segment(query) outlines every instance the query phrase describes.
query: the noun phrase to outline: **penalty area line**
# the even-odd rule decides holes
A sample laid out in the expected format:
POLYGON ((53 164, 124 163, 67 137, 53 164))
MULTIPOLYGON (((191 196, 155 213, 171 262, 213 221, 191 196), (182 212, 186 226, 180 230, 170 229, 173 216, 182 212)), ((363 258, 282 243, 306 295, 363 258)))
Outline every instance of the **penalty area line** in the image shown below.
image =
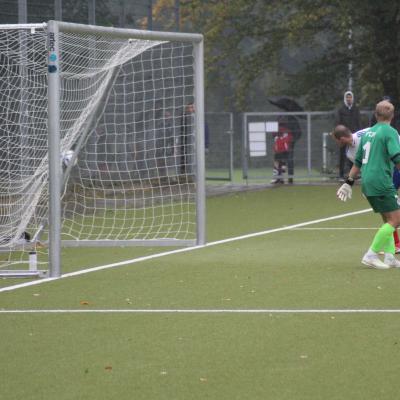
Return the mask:
POLYGON ((46 309, 6 310, 0 310, 0 314, 128 314, 126 313, 133 314, 368 314, 391 313, 400 313, 400 309, 68 309, 46 309))
POLYGON ((262 231, 243 235, 216 241, 207 243, 204 245, 187 247, 137 258, 123 261, 86 269, 64 274, 59 277, 53 278, 46 278, 14 285, 6 287, 0 288, 0 293, 15 290, 26 287, 33 286, 61 279, 63 279, 99 271, 128 265, 159 258, 166 256, 177 254, 228 243, 243 240, 294 229, 325 222, 353 216, 369 212, 373 209, 370 208, 356 211, 318 219, 299 223, 262 231))

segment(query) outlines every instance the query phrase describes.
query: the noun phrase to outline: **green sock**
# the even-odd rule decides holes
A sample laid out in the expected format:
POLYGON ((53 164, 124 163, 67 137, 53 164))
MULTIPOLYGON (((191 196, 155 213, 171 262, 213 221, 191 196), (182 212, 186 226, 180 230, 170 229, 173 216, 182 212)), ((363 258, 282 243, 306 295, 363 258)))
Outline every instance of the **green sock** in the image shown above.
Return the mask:
POLYGON ((383 249, 385 253, 389 253, 394 255, 395 253, 395 243, 394 238, 392 233, 389 238, 385 244, 383 248, 383 249))
POLYGON ((380 228, 376 234, 371 245, 371 250, 372 250, 377 253, 383 249, 386 251, 387 248, 391 250, 393 245, 393 255, 394 253, 394 240, 392 244, 393 237, 393 233, 396 229, 391 225, 385 222, 380 228))

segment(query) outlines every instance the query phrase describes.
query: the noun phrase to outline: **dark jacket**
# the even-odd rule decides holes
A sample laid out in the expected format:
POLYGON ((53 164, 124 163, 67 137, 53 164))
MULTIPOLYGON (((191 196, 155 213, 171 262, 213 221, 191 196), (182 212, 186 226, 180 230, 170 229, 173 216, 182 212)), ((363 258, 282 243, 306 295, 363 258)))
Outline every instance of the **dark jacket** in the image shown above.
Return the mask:
POLYGON ((362 128, 361 124, 360 111, 358 107, 354 104, 349 108, 345 101, 346 94, 350 93, 352 92, 345 92, 344 102, 345 104, 339 108, 337 112, 335 124, 338 125, 340 124, 346 126, 353 133, 361 129, 362 128))

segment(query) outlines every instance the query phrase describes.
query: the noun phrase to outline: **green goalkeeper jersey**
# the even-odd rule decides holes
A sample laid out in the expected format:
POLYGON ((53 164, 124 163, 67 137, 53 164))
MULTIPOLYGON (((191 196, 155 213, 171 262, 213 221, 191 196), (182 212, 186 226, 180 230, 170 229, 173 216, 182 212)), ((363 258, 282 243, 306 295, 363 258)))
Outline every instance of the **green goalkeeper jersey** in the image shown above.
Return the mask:
POLYGON ((396 193, 392 180, 394 164, 400 163, 400 145, 398 132, 388 124, 384 123, 377 123, 366 131, 362 137, 357 152, 355 159, 355 165, 361 169, 362 187, 362 192, 367 196, 378 196, 396 193))

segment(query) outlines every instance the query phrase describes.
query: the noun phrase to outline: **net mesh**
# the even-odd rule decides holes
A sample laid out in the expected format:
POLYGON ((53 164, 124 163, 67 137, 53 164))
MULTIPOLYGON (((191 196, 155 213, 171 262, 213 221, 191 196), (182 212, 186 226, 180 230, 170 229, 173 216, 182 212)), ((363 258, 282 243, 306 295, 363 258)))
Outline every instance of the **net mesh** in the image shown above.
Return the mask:
MULTIPOLYGON (((193 95, 194 89, 193 46, 189 43, 112 38, 94 34, 60 33, 60 117, 61 137, 60 160, 63 169, 62 218, 62 238, 71 241, 158 240, 171 239, 194 240, 196 236, 194 165, 195 144, 193 95)), ((46 29, 42 28, 4 29, 0 28, 0 123, 1 157, 0 188, 1 214, 0 243, 5 265, 15 262, 15 251, 11 257, 11 249, 27 250, 37 246, 39 240, 46 243, 48 208, 47 71, 46 29)), ((23 261, 22 251, 16 262, 23 261)))
POLYGON ((28 228, 34 230, 38 227, 46 212, 45 208, 41 206, 44 192, 47 184, 47 168, 46 164, 47 154, 47 80, 46 55, 46 35, 43 28, 27 28, 23 29, 0 29, 0 149, 0 252, 1 265, 19 263, 22 254, 9 251, 16 247, 25 247, 28 238, 27 234, 28 228))

